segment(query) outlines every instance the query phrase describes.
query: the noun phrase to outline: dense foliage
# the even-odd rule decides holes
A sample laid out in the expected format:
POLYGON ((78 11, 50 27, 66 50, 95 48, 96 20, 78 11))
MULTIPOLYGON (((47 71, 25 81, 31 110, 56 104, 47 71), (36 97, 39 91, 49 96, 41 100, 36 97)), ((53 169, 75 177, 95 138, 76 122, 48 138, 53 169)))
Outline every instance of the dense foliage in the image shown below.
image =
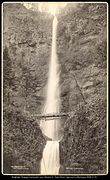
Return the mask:
POLYGON ((95 174, 105 173, 107 160, 106 153, 107 138, 106 129, 106 119, 105 121, 106 113, 106 102, 102 101, 101 99, 97 99, 95 102, 88 104, 84 106, 78 106, 74 112, 74 114, 71 118, 66 120, 64 128, 64 137, 62 141, 61 142, 61 147, 60 151, 61 157, 61 163, 64 167, 63 171, 66 175, 67 173, 71 174, 76 173, 74 174, 82 173, 95 174), (77 167, 78 168, 79 167, 79 171, 75 168, 77 167), (83 170, 81 169, 80 168, 83 168, 83 170))

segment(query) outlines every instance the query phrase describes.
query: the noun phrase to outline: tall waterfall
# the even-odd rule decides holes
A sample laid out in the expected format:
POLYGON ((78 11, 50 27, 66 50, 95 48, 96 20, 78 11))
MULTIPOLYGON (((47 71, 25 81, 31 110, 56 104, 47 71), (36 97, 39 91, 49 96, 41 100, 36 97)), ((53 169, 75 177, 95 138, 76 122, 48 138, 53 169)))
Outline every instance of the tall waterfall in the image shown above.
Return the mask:
MULTIPOLYGON (((52 140, 48 140, 46 144, 43 152, 43 156, 41 162, 41 174, 58 174, 60 166, 59 153, 59 141, 61 137, 60 132, 60 126, 61 126, 60 122, 60 118, 50 117, 44 121, 43 119, 41 122, 41 129, 44 135, 50 139, 52 140)), ((47 86, 47 92, 46 101, 44 109, 44 113, 45 115, 49 114, 53 115, 54 114, 59 113, 60 104, 60 100, 59 81, 59 68, 57 60, 56 47, 57 26, 57 24, 58 22, 56 16, 54 16, 52 29, 53 27, 52 36, 52 40, 51 59, 49 69, 49 74, 47 86)))

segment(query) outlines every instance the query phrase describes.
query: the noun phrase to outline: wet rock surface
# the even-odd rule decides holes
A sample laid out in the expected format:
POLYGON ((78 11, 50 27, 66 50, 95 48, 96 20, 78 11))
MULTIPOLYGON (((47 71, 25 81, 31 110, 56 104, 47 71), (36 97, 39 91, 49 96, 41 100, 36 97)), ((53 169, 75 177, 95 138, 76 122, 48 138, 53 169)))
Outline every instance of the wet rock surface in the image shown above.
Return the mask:
MULTIPOLYGON (((82 3, 75 8, 69 4, 64 8, 58 18, 57 51, 58 59, 61 72, 60 73, 61 104, 61 112, 73 112, 73 115, 65 120, 64 129, 64 135, 62 140, 60 143, 61 167, 61 174, 81 173, 79 171, 86 173, 106 173, 106 100, 107 90, 106 86, 107 82, 107 36, 106 32, 107 26, 107 5, 103 3, 101 4, 84 4, 82 3), (77 171, 75 163, 79 163, 78 167, 84 168, 77 171)), ((4 12, 3 17, 3 43, 4 57, 3 61, 4 91, 3 89, 4 97, 4 173, 23 173, 39 173, 40 160, 42 156, 43 148, 45 144, 45 140, 39 127, 39 120, 30 116, 33 114, 38 114, 42 113, 42 109, 45 101, 45 92, 48 75, 48 64, 50 60, 51 52, 52 28, 52 22, 53 18, 51 15, 37 11, 33 11, 25 8, 21 3, 13 4, 5 3, 3 9, 4 12), (29 169, 16 169, 10 166, 25 166, 29 169), (36 119, 38 123, 34 123, 36 119)))

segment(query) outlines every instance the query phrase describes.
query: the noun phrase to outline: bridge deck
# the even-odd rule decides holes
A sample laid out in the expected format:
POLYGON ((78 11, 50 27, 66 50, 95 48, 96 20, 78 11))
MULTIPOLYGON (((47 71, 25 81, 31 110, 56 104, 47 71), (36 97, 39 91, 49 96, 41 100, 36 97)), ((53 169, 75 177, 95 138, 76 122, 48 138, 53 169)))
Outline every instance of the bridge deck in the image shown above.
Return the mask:
POLYGON ((43 115, 45 114, 41 114, 31 115, 34 117, 39 118, 42 119, 40 118, 50 120, 54 120, 54 118, 66 117, 70 115, 66 113, 62 113, 60 114, 47 114, 43 115))

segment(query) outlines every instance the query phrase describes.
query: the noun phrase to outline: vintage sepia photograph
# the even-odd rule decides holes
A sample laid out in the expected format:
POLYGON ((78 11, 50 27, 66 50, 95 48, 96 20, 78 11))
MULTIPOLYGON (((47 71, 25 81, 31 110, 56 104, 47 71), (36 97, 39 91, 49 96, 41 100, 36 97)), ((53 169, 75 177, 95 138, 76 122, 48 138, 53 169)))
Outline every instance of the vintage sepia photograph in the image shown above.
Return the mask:
POLYGON ((49 175, 56 176, 62 176, 107 175, 108 173, 108 83, 108 4, 105 2, 25 2, 20 1, 16 2, 4 2, 1 7, 2 15, 2 162, 2 175, 24 175, 45 176, 49 175))

